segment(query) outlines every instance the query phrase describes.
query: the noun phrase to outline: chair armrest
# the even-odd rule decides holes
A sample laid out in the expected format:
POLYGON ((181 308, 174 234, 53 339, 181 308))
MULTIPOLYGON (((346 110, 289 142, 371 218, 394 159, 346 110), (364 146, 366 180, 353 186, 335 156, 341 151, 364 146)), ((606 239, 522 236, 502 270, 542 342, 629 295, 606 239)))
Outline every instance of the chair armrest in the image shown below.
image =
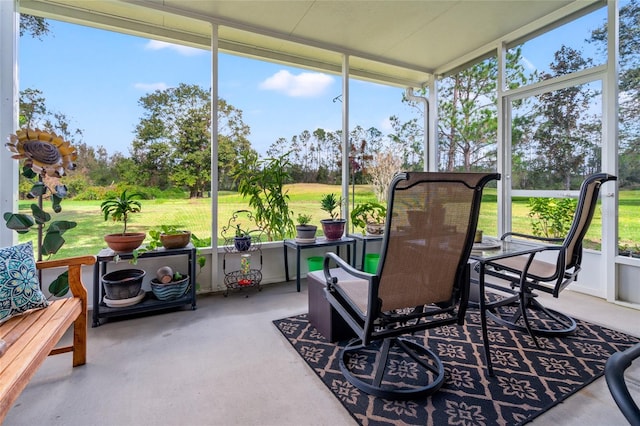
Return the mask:
POLYGON ((329 272, 329 264, 330 260, 334 260, 337 266, 345 270, 350 274, 359 278, 371 281, 369 280, 376 275, 372 274, 362 271, 358 270, 345 261, 335 253, 331 252, 327 252, 325 256, 323 267, 325 278, 329 284, 334 282, 329 272))
POLYGON ((606 382, 613 398, 621 411, 628 421, 633 425, 640 424, 640 410, 631 395, 625 382, 624 373, 627 368, 631 366, 632 362, 640 356, 640 344, 637 344, 624 351, 614 353, 608 360, 605 365, 605 374, 606 382))
MULTIPOLYGON (((372 312, 377 302, 377 287, 378 279, 377 275, 357 270, 334 253, 329 252, 325 254, 324 265, 324 274, 326 282, 327 298, 331 294, 337 305, 329 299, 329 301, 340 314, 351 326, 357 335, 361 336, 366 327, 362 324, 356 325, 353 321, 357 315, 363 323, 377 316, 366 314, 372 312), (339 277, 332 276, 329 267, 330 260, 335 261, 338 268, 357 280, 356 282, 349 285, 345 282, 346 287, 338 285, 339 277), (357 287, 358 291, 366 288, 366 300, 362 298, 363 294, 354 294, 353 292, 357 287)), ((351 282, 350 278, 346 282, 351 282)))
POLYGON ((561 243, 565 240, 562 238, 551 238, 532 235, 515 232, 505 232, 499 239, 503 240, 507 237, 514 236, 529 239, 553 243, 561 243))
POLYGON ((87 294, 86 288, 82 282, 81 275, 81 269, 82 265, 92 265, 96 263, 96 256, 78 256, 61 259, 42 261, 35 262, 37 269, 45 269, 57 267, 68 267, 68 279, 70 291, 75 297, 79 297, 86 302, 87 294))
POLYGON ((90 265, 95 264, 96 260, 96 256, 78 256, 72 257, 52 260, 38 261, 36 264, 37 269, 45 269, 49 268, 66 266, 77 265, 90 265))

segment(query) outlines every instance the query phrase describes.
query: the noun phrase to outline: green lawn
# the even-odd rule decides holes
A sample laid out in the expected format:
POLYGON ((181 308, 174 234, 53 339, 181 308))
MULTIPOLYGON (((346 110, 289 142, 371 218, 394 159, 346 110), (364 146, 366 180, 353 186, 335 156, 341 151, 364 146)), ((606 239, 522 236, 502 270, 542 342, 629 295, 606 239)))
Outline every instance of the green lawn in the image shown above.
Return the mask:
MULTIPOLYGON (((95 254, 106 246, 103 240, 104 234, 121 232, 122 223, 104 222, 100 209, 100 201, 85 201, 63 200, 61 213, 52 215, 54 220, 72 220, 78 223, 77 227, 64 234, 66 243, 54 257, 58 258, 86 254, 95 254)), ((170 224, 189 229, 200 238, 208 237, 211 226, 210 199, 183 199, 175 200, 159 199, 142 201, 142 212, 132 215, 129 227, 131 231, 145 232, 160 224, 170 224)), ((326 213, 321 211, 319 201, 322 195, 331 192, 339 194, 342 187, 320 184, 295 184, 287 187, 291 199, 290 208, 296 214, 303 213, 312 215, 312 223, 319 224, 320 219, 326 218, 326 213)), ((640 203, 640 191, 621 191, 620 196, 620 207, 619 216, 621 243, 633 247, 640 244, 640 220, 637 214, 640 203)), ((497 198, 495 189, 486 189, 480 214, 479 227, 488 235, 495 235, 497 228, 497 198)), ((219 230, 228 223, 229 218, 233 211, 241 209, 249 209, 247 203, 236 193, 225 192, 219 195, 219 230)), ((530 232, 527 199, 516 199, 513 204, 513 227, 515 231, 530 232)), ((597 208, 593 222, 586 238, 588 248, 599 248, 601 241, 601 210, 597 208)), ((374 201, 375 197, 368 186, 356 186, 356 202, 374 201)), ((36 232, 32 231, 19 236, 19 241, 35 240, 37 236, 36 232)), ((21 212, 29 214, 31 202, 21 201, 19 205, 21 212)), ((50 205, 45 204, 45 210, 51 212, 50 205)))

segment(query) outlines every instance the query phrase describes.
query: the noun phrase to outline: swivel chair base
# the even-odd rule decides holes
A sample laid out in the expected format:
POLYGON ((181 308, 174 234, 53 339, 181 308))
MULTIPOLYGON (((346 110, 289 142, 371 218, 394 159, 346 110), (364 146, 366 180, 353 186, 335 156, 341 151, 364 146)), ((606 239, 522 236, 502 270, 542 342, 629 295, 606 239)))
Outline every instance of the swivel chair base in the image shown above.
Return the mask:
POLYGON ((349 382, 359 389, 368 394, 388 399, 397 400, 413 399, 430 395, 438 390, 444 382, 445 377, 443 364, 437 355, 429 349, 410 340, 395 337, 385 339, 381 342, 376 342, 364 347, 359 339, 354 339, 342 350, 339 362, 342 373, 349 382))
POLYGON ((487 304, 488 312, 489 317, 498 323, 507 327, 529 333, 535 340, 535 336, 565 336, 573 333, 577 327, 575 320, 569 316, 560 312, 544 307, 541 303, 536 300, 537 295, 526 292, 505 298, 496 302, 491 302, 487 304))

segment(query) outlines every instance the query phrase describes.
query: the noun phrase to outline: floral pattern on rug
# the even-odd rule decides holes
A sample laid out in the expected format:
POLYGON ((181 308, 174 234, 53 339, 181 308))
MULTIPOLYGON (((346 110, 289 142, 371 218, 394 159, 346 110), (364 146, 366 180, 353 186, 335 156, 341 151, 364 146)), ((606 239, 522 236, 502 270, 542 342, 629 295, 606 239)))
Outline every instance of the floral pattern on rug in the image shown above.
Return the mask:
MULTIPOLYGON (((528 335, 489 322, 489 337, 495 377, 487 376, 478 311, 470 311, 465 326, 453 325, 418 333, 412 337, 435 351, 444 363, 446 375, 445 383, 439 391, 429 397, 406 401, 393 401, 375 397, 358 390, 345 379, 339 368, 339 355, 346 341, 335 343, 328 342, 308 321, 306 314, 274 321, 279 330, 358 423, 365 425, 514 425, 527 423, 601 376, 607 359, 615 352, 626 349, 640 340, 632 336, 582 321, 573 335, 564 337, 539 337, 540 350, 528 335)), ((393 373, 401 380, 410 380, 415 374, 415 364, 398 362, 393 373)), ((364 360, 352 359, 353 367, 359 367, 364 360)))

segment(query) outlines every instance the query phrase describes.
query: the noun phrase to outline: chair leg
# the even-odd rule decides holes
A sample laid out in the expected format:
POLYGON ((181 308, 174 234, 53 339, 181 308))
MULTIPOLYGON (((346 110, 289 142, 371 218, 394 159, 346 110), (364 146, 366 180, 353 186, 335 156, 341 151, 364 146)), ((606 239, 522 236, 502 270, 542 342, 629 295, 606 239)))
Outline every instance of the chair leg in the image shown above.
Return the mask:
POLYGON ((86 364, 87 342, 87 312, 84 310, 74 322, 73 329, 73 367, 74 367, 86 364))
POLYGON ((342 373, 349 382, 359 389, 369 394, 388 399, 411 399, 429 395, 438 390, 444 382, 444 367, 438 356, 427 348, 411 340, 396 338, 387 338, 381 342, 375 342, 368 346, 363 346, 360 340, 356 339, 349 343, 342 351, 339 362, 342 373))
POLYGON ((527 299, 525 291, 519 291, 519 299, 520 309, 525 326, 526 330, 533 340, 536 347, 540 348, 539 343, 532 329, 527 313, 527 299))
POLYGON ((537 301, 537 295, 530 291, 524 291, 519 291, 518 295, 488 304, 488 315, 495 321, 510 328, 519 330, 530 334, 537 346, 539 345, 534 336, 563 336, 568 335, 574 332, 577 326, 575 320, 569 316, 560 312, 544 307, 541 303, 537 301), (515 310, 508 309, 515 306, 515 310))

